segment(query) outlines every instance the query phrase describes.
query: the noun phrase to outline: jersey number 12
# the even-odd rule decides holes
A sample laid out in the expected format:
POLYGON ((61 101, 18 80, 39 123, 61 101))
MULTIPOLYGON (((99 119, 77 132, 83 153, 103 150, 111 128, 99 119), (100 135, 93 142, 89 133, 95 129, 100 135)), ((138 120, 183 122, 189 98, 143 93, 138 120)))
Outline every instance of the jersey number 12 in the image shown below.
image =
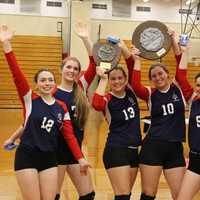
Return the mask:
POLYGON ((47 132, 50 132, 52 128, 53 124, 54 126, 54 121, 50 119, 47 119, 47 117, 43 117, 43 119, 41 127, 42 129, 46 129, 47 132))

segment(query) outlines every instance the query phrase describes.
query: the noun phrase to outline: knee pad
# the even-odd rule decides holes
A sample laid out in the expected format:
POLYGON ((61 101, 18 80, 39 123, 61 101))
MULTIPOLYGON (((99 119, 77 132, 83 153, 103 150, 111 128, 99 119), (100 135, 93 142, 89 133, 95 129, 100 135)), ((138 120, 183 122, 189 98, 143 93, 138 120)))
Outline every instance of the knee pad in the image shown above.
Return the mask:
POLYGON ((130 200, 131 192, 130 194, 124 195, 115 195, 115 199, 113 200, 130 200))
POLYGON ((59 200, 60 198, 60 194, 56 194, 55 200, 59 200))
POLYGON ((95 194, 94 190, 93 192, 87 194, 83 196, 81 196, 80 195, 79 200, 94 200, 95 194))
POLYGON ((140 197, 140 200, 154 200, 155 198, 155 196, 149 196, 143 193, 142 193, 140 197))

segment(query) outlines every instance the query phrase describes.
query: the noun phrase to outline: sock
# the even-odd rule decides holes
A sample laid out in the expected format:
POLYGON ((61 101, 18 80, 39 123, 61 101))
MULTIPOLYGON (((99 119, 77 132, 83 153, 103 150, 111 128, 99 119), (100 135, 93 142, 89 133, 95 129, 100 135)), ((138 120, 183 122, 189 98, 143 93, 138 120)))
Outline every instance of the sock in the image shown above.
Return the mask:
POLYGON ((55 200, 59 200, 60 198, 60 194, 56 194, 55 200))
POLYGON ((93 190, 92 192, 87 194, 83 196, 81 196, 80 195, 79 200, 94 200, 95 194, 95 193, 93 190))
POLYGON ((115 195, 115 196, 114 200, 130 200, 131 192, 130 194, 124 195, 115 195))
POLYGON ((142 193, 140 197, 140 200, 154 200, 155 198, 155 196, 149 196, 143 193, 142 193))

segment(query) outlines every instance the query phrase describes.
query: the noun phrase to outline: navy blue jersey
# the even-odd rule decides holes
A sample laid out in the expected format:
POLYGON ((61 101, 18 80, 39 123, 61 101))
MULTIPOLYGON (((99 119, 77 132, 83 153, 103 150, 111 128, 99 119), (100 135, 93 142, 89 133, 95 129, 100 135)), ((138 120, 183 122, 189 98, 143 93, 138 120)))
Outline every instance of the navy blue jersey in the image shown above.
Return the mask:
POLYGON ((189 120, 189 127, 188 134, 189 146, 192 151, 200 153, 200 98, 193 99, 195 100, 192 101, 189 120))
POLYGON ((78 122, 75 115, 75 111, 76 107, 74 101, 74 91, 72 90, 73 91, 68 91, 60 87, 58 87, 54 94, 55 98, 60 100, 64 102, 67 106, 70 116, 73 126, 73 127, 75 134, 75 135, 79 142, 82 142, 83 138, 83 130, 78 127, 78 122))
POLYGON ((103 111, 109 124, 109 132, 107 140, 107 145, 111 146, 124 147, 136 147, 140 145, 141 143, 140 120, 140 116, 138 104, 137 100, 135 96, 135 95, 131 89, 127 88, 125 94, 125 96, 120 98, 115 96, 111 93, 109 93, 105 96, 101 96, 95 93, 94 97, 93 98, 93 106, 96 110, 101 111, 103 111))
MULTIPOLYGON (((49 105, 42 100, 43 99, 39 97, 31 100, 31 102, 26 108, 26 112, 30 113, 30 114, 27 118, 27 122, 25 123, 24 132, 21 138, 21 144, 25 144, 34 149, 38 149, 42 151, 55 151, 57 147, 57 137, 60 133, 65 114, 65 110, 63 108, 59 103, 55 101, 53 105, 49 105)), ((29 98, 31 97, 26 97, 29 98)))
POLYGON ((185 110, 184 99, 180 90, 176 85, 172 83, 170 86, 169 90, 165 92, 162 92, 157 89, 153 89, 150 96, 149 97, 149 106, 151 113, 151 125, 147 137, 163 140, 172 141, 185 141, 185 110))

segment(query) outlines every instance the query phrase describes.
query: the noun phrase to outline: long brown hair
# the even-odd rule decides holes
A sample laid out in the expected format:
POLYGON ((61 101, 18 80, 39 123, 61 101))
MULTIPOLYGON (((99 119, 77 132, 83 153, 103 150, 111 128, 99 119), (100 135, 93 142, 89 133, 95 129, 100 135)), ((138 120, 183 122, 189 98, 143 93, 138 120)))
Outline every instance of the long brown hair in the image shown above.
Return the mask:
MULTIPOLYGON (((78 127, 82 129, 83 129, 86 123, 89 111, 89 109, 88 100, 86 96, 86 91, 85 94, 81 87, 77 84, 76 80, 73 85, 74 97, 74 101, 76 108, 75 113, 76 119, 78 123, 78 127)), ((62 63, 61 69, 63 69, 63 68, 69 60, 71 60, 77 63, 79 68, 79 73, 81 70, 81 65, 79 61, 76 57, 68 57, 64 59, 62 63)))

